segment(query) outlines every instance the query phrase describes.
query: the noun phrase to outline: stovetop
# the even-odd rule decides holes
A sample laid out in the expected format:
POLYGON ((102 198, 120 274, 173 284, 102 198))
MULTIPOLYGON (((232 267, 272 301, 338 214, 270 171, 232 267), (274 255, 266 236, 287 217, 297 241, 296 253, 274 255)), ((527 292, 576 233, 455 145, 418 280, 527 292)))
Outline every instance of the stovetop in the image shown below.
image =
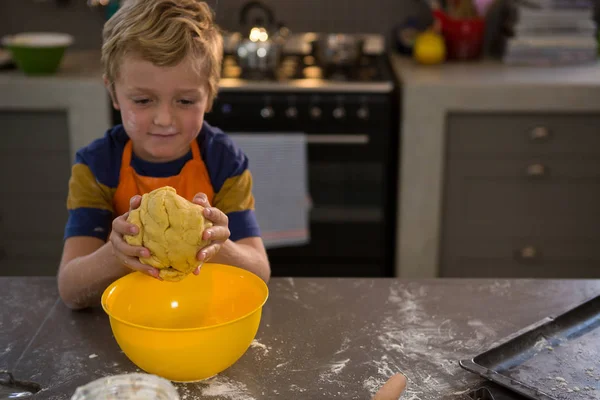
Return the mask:
MULTIPOLYGON (((308 90, 339 91, 388 92, 394 89, 394 79, 387 55, 382 47, 377 44, 371 46, 371 50, 366 52, 355 66, 349 67, 335 67, 325 68, 318 65, 315 58, 306 49, 304 35, 296 35, 287 46, 281 61, 277 67, 272 70, 263 71, 243 69, 237 62, 234 47, 225 52, 223 61, 222 76, 220 87, 224 90, 233 89, 258 90, 291 90, 304 91, 308 90)), ((374 36, 374 41, 378 40, 379 36, 374 36)))
POLYGON ((280 65, 273 71, 245 70, 238 65, 235 56, 227 55, 223 61, 222 79, 238 79, 260 81, 267 81, 288 82, 292 80, 305 80, 309 79, 342 82, 388 82, 390 78, 384 59, 380 56, 364 56, 357 65, 352 67, 336 67, 324 68, 318 65, 312 55, 284 55, 280 65))

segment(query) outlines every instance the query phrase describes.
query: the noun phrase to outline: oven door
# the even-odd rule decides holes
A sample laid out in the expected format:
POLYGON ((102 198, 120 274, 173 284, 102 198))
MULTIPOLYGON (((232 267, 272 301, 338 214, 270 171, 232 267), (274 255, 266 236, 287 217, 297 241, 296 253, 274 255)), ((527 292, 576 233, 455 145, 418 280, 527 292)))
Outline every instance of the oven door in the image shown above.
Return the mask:
POLYGON ((274 276, 386 276, 386 231, 385 172, 384 165, 372 152, 369 134, 309 134, 307 138, 308 144, 308 184, 312 205, 310 213, 310 243, 302 246, 273 249, 268 250, 274 276))

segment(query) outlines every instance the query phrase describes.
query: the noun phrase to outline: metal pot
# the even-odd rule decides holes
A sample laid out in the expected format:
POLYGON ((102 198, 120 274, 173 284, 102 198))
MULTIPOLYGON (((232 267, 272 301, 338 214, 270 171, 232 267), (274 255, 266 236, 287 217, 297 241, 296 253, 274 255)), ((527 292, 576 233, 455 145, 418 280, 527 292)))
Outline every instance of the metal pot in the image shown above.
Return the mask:
POLYGON ((266 5, 259 1, 250 1, 244 5, 240 13, 240 23, 242 27, 242 38, 238 44, 236 51, 236 55, 238 63, 242 69, 266 72, 275 70, 278 66, 282 56, 283 48, 289 32, 282 23, 276 23, 273 11, 266 5), (257 17, 252 21, 248 21, 248 17, 251 11, 260 10, 266 18, 266 23, 263 18, 257 17))
POLYGON ((364 53, 364 39, 358 36, 343 34, 325 34, 319 36, 311 42, 313 55, 316 59, 318 64, 322 67, 349 67, 357 65, 364 53))

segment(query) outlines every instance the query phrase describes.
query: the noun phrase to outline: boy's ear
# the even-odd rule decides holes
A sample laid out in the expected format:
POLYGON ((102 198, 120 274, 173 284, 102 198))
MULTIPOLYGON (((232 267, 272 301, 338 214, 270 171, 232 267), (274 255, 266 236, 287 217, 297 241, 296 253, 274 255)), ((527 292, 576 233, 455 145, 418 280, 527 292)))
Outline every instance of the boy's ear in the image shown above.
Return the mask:
POLYGON ((109 81, 106 75, 103 75, 103 81, 106 88, 109 94, 114 108, 118 110, 120 109, 116 96, 114 89, 114 85, 109 81))

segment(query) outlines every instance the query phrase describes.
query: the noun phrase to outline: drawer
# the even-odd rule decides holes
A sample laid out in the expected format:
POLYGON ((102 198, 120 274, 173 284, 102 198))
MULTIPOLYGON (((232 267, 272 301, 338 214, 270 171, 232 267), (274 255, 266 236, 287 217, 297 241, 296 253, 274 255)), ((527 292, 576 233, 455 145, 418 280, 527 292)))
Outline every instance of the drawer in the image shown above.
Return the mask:
POLYGON ((5 153, 17 151, 26 153, 40 151, 64 151, 68 152, 70 148, 68 119, 66 112, 54 111, 38 111, 4 110, 0 112, 0 120, 2 144, 0 147, 0 152, 5 153))
POLYGON ((548 182, 560 182, 565 183, 582 181, 600 184, 600 154, 598 158, 562 159, 554 159, 547 157, 538 157, 530 156, 525 159, 453 159, 447 161, 446 180, 453 181, 464 179, 503 181, 510 180, 517 182, 534 184, 548 182))
POLYGON ((64 194, 65 198, 68 192, 68 182, 71 171, 70 154, 65 151, 46 151, 44 152, 37 152, 24 155, 19 153, 2 154, 0 158, 0 179, 3 183, 0 192, 14 194, 35 194, 58 193, 64 194))
POLYGON ((440 275, 444 277, 519 278, 564 278, 595 279, 600 278, 600 239, 590 240, 545 240, 523 237, 516 237, 510 240, 503 240, 487 241, 477 237, 465 238, 462 242, 443 249, 440 275))
POLYGON ((53 195, 17 196, 4 194, 0 198, 0 237, 10 237, 29 238, 33 236, 55 237, 62 239, 66 222, 68 217, 68 212, 66 206, 66 196, 53 195))
POLYGON ((595 155, 600 155, 600 114, 558 114, 542 113, 538 114, 500 113, 453 113, 448 115, 447 122, 447 139, 449 155, 461 155, 467 157, 489 156, 496 155, 506 157, 512 156, 553 154, 557 156, 576 157, 595 155))
POLYGON ((524 234, 545 237, 600 237, 600 166, 600 162, 585 160, 555 160, 542 164, 547 172, 541 175, 528 175, 527 171, 535 164, 502 160, 462 160, 453 162, 446 181, 443 216, 443 235, 448 240, 466 235, 473 235, 498 238, 524 234))

